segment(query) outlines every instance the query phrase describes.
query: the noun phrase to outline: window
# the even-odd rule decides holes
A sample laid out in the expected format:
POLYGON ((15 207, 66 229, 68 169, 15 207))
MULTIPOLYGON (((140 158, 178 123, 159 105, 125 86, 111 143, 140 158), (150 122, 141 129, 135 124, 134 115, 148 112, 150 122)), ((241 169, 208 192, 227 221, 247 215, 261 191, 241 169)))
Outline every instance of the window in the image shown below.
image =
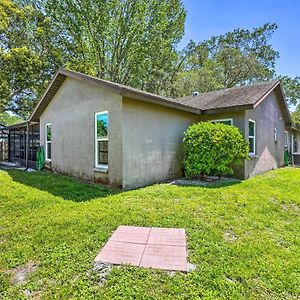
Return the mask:
POLYGON ((274 128, 274 142, 277 142, 277 128, 274 128))
POLYGON ((254 155, 256 152, 256 122, 253 120, 249 119, 249 135, 248 135, 250 151, 249 154, 252 155, 250 154, 254 155))
POLYGON ((288 147, 289 143, 289 138, 288 133, 289 132, 285 131, 285 145, 284 143, 285 147, 288 147))
POLYGON ((100 112, 95 114, 95 167, 106 168, 108 167, 108 112, 106 111, 104 112, 100 112))
POLYGON ((47 123, 45 126, 45 154, 46 160, 52 161, 51 160, 51 138, 52 140, 51 131, 51 123, 47 123))
POLYGON ((233 125, 233 119, 231 118, 227 118, 229 119, 221 119, 211 120, 208 122, 215 123, 221 123, 227 125, 233 125))
POLYGON ((292 153, 298 153, 298 146, 297 139, 295 135, 292 135, 292 153))

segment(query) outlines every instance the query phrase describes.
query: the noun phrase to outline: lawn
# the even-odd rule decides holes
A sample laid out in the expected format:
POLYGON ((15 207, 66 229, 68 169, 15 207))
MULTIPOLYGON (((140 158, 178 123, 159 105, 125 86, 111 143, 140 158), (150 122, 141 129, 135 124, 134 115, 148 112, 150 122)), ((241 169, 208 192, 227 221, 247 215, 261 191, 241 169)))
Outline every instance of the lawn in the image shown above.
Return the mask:
POLYGON ((156 185, 133 191, 123 192, 107 189, 100 186, 83 183, 66 177, 43 172, 27 173, 19 171, 0 171, 0 299, 20 299, 24 298, 43 299, 299 299, 300 295, 300 169, 292 168, 285 168, 230 185, 203 187, 182 187, 165 184, 156 185), (171 276, 168 272, 132 267, 114 267, 103 286, 98 286, 98 277, 91 273, 94 258, 112 233, 121 224, 129 225, 185 228, 188 236, 189 261, 198 267, 188 274, 177 273, 171 276), (12 273, 15 269, 29 263, 35 264, 36 268, 30 274, 25 283, 17 285, 12 283, 12 273))

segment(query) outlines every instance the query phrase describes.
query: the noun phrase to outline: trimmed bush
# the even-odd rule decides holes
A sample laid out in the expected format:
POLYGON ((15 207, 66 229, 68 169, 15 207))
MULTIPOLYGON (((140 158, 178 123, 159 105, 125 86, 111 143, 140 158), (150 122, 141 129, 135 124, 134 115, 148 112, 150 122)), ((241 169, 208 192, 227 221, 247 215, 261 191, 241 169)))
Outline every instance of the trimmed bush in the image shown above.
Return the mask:
POLYGON ((233 174, 233 167, 237 164, 241 163, 241 161, 248 158, 249 148, 248 144, 245 140, 241 132, 238 128, 220 123, 201 122, 196 124, 191 125, 185 133, 184 142, 184 172, 187 177, 202 175, 215 175, 220 176, 233 174))

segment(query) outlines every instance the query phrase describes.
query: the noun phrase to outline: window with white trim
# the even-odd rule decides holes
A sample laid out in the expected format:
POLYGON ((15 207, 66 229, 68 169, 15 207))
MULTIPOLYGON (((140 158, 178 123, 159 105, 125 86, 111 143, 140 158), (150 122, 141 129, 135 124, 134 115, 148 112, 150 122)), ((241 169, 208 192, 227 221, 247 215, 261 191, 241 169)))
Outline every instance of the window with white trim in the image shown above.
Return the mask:
POLYGON ((100 112, 95 114, 95 167, 102 168, 107 168, 108 166, 108 113, 109 112, 105 111, 104 112, 100 112))
POLYGON ((52 161, 51 160, 51 142, 52 138, 51 129, 51 123, 47 123, 45 126, 45 156, 46 160, 52 161))
POLYGON ((289 138, 288 131, 285 131, 285 144, 284 142, 285 147, 288 147, 289 143, 289 138))
POLYGON ((219 119, 211 120, 208 122, 215 123, 221 123, 227 125, 233 125, 233 119, 231 118, 227 118, 229 119, 219 119))
POLYGON ((256 122, 253 120, 249 119, 249 130, 248 137, 250 152, 248 153, 253 155, 256 154, 256 122))

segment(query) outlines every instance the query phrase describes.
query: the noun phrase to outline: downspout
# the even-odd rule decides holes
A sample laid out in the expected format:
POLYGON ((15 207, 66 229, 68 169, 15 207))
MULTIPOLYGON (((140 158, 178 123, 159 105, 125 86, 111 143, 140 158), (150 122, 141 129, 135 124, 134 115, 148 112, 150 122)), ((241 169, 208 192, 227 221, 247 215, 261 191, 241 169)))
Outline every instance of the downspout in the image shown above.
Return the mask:
POLYGON ((29 120, 26 126, 26 153, 25 157, 26 161, 26 166, 25 171, 28 170, 28 166, 29 154, 29 122, 30 124, 29 120))

